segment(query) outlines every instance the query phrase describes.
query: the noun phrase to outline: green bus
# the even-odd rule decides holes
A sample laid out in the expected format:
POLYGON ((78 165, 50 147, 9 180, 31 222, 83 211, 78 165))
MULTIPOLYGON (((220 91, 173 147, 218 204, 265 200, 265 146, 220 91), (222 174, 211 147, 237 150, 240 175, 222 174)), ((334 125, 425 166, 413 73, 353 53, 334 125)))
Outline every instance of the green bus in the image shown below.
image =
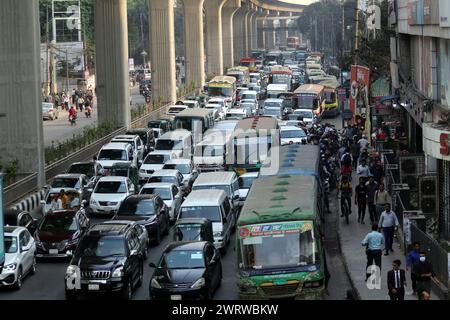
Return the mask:
POLYGON ((259 171, 263 162, 267 157, 272 146, 280 146, 279 124, 276 118, 268 116, 253 116, 239 120, 234 129, 231 141, 233 147, 231 152, 227 154, 226 162, 228 171, 234 171, 238 176, 247 172, 254 172, 259 171))
POLYGON ((326 280, 327 270, 322 239, 321 223, 319 212, 321 204, 318 198, 318 190, 317 181, 314 176, 290 175, 279 175, 259 178, 254 181, 240 214, 237 224, 236 243, 238 279, 238 290, 241 299, 261 299, 284 298, 307 299, 322 299, 326 288, 326 280))

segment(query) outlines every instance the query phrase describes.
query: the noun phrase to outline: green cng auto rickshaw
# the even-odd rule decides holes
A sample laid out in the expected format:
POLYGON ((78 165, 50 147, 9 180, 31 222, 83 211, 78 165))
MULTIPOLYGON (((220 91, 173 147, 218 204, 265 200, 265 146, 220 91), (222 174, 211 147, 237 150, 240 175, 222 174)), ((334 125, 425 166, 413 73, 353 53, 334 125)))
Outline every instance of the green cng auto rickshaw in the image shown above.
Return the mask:
POLYGON ((127 162, 115 162, 111 168, 110 173, 111 176, 119 176, 128 177, 132 182, 135 188, 135 190, 139 190, 140 189, 139 180, 139 175, 138 169, 134 164, 127 162))
POLYGON ((174 227, 174 232, 173 241, 210 241, 212 244, 214 241, 212 223, 211 221, 205 218, 185 218, 177 220, 177 221, 174 227))

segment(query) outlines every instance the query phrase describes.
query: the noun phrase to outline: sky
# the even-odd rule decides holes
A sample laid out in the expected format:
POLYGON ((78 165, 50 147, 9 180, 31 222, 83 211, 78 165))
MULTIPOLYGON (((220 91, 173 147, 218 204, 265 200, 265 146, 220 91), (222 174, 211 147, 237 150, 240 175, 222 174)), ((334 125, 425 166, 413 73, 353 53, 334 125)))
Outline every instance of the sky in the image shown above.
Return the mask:
POLYGON ((314 2, 316 2, 319 0, 278 0, 278 1, 290 3, 304 5, 308 5, 314 2))

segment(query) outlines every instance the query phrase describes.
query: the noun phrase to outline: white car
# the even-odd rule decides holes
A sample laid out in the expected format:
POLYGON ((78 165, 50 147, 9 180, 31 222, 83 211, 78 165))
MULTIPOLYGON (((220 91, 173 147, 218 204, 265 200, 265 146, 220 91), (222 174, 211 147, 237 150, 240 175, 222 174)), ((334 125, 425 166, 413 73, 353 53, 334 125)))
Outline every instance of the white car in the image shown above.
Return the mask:
POLYGON ((251 90, 247 90, 242 93, 241 100, 241 104, 244 100, 248 100, 253 101, 256 103, 257 103, 258 97, 257 99, 258 93, 255 91, 251 90))
POLYGON ((173 183, 166 183, 148 183, 144 185, 141 189, 139 194, 158 194, 162 199, 169 209, 169 216, 171 221, 175 221, 178 215, 183 198, 182 190, 173 183))
POLYGON ((12 286, 17 289, 21 289, 23 278, 28 274, 34 274, 36 270, 36 260, 35 256, 36 252, 36 248, 35 241, 29 232, 25 227, 13 226, 4 226, 4 238, 5 260, 3 267, 0 270, 0 286, 12 286))
POLYGON ((137 161, 142 161, 144 149, 144 145, 141 139, 138 135, 118 135, 113 138, 110 142, 111 143, 129 143, 133 148, 134 152, 134 156, 137 156, 137 161))
POLYGON ((109 176, 100 178, 92 192, 90 200, 90 207, 93 213, 100 214, 114 214, 118 209, 123 200, 128 196, 136 193, 134 185, 129 178, 120 176, 109 176))
POLYGON ((292 117, 292 120, 300 118, 303 118, 303 122, 308 125, 314 123, 316 119, 313 110, 309 109, 295 109, 289 116, 290 120, 292 117))
POLYGON ((194 100, 185 100, 183 101, 182 101, 184 105, 188 106, 190 108, 199 108, 200 106, 198 101, 194 100))
POLYGON ((168 160, 176 158, 176 154, 170 150, 156 150, 158 151, 153 151, 148 154, 144 160, 139 170, 139 181, 146 181, 156 170, 160 170, 168 160))
POLYGON ((306 143, 307 139, 307 138, 306 134, 304 130, 298 127, 294 126, 282 126, 281 128, 280 126, 280 131, 281 145, 294 144, 299 144, 306 143))
POLYGON ((229 106, 226 102, 224 98, 214 97, 215 98, 210 98, 207 102, 207 104, 217 104, 221 105, 223 109, 225 109, 229 106))
POLYGON ((184 192, 182 193, 186 193, 186 189, 184 188, 183 177, 181 173, 177 170, 173 169, 160 169, 162 170, 157 170, 152 174, 147 183, 170 183, 174 184, 178 187, 184 192))
POLYGON ((251 114, 251 115, 255 115, 257 112, 258 108, 256 103, 252 101, 250 102, 244 101, 243 103, 241 100, 240 107, 241 108, 247 110, 247 112, 251 114))
POLYGON ((238 177, 239 187, 239 201, 240 205, 244 205, 243 204, 246 199, 249 190, 252 185, 253 181, 258 178, 259 172, 249 172, 243 174, 238 177))
POLYGON ((103 146, 100 150, 98 154, 97 159, 98 163, 100 163, 105 170, 105 174, 116 162, 130 162, 137 166, 136 158, 134 155, 133 147, 128 143, 122 143, 117 142, 113 143, 109 143, 103 146))
POLYGON ((162 168, 163 169, 173 169, 177 170, 182 174, 183 178, 183 182, 185 186, 190 188, 195 180, 198 176, 198 172, 195 167, 193 161, 190 159, 171 159, 166 162, 162 168))
POLYGON ((167 110, 166 114, 169 115, 175 115, 184 110, 190 107, 186 106, 187 105, 172 105, 167 108, 167 110))
POLYGON ((214 110, 215 115, 214 116, 215 119, 223 120, 225 116, 224 108, 219 104, 206 104, 204 108, 210 109, 214 110))
POLYGON ((226 120, 233 120, 231 119, 238 120, 243 119, 250 116, 252 114, 249 114, 248 110, 241 108, 231 108, 226 114, 226 120))

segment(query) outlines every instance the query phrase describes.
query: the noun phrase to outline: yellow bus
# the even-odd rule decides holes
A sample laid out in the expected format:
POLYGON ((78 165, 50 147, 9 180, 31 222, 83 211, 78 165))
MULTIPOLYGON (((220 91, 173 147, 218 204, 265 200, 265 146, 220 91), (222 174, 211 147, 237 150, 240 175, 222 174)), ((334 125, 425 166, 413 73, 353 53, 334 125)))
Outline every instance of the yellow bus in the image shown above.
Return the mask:
POLYGON ((224 97, 227 105, 233 105, 235 100, 236 92, 236 80, 234 77, 226 76, 215 76, 212 80, 208 82, 208 86, 207 90, 209 98, 216 97, 224 97))

